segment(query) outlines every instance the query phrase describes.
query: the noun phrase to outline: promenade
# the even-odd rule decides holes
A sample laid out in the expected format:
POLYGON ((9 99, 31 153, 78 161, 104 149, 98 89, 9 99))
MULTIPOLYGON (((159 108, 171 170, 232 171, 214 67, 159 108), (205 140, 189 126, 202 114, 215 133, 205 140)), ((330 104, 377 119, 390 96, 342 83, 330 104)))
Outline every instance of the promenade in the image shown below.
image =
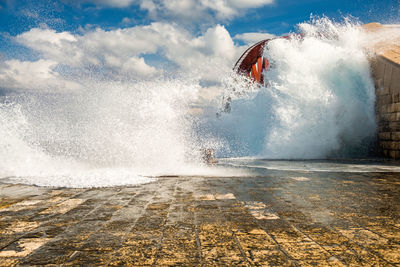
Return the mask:
POLYGON ((331 173, 277 172, 267 176, 240 178, 174 177, 160 178, 152 183, 129 187, 81 189, 48 188, 0 183, 0 266, 14 266, 55 264, 68 266, 72 265, 197 266, 347 266, 388 266, 400 264, 400 176, 395 173, 331 173))

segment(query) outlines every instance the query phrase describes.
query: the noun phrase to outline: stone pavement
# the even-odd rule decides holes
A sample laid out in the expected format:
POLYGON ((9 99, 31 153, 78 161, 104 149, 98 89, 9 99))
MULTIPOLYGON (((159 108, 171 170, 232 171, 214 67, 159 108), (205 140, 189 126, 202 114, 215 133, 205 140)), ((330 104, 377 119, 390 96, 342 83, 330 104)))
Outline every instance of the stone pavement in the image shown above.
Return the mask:
POLYGON ((262 177, 242 178, 164 177, 155 182, 139 186, 125 187, 82 189, 48 188, 0 183, 0 266, 27 265, 72 265, 199 266, 305 266, 309 265, 326 266, 394 266, 400 264, 400 174, 367 173, 363 174, 286 172, 262 177))

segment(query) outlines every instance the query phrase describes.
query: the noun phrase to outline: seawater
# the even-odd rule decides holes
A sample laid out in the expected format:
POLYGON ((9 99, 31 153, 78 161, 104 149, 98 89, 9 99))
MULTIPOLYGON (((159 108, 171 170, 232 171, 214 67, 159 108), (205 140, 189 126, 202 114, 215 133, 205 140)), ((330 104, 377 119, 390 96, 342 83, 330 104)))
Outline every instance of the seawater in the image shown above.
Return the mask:
POLYGON ((210 128, 217 129, 222 125, 223 132, 230 136, 224 140, 229 140, 230 155, 234 157, 252 155, 263 158, 296 159, 309 159, 333 157, 365 157, 376 133, 376 125, 374 109, 375 91, 364 40, 365 36, 359 27, 350 23, 336 24, 326 18, 309 23, 299 24, 299 30, 304 36, 299 35, 289 39, 276 39, 268 42, 263 55, 270 61, 271 67, 265 74, 266 86, 244 92, 236 88, 231 79, 227 82, 230 86, 226 93, 232 99, 231 112, 221 120, 213 120, 210 128))
MULTIPOLYGON (((196 77, 188 79, 162 77, 152 81, 142 81, 99 79, 86 79, 82 83, 84 90, 57 93, 43 92, 6 92, 0 98, 0 177, 8 181, 49 186, 83 187, 129 185, 153 181, 156 177, 164 175, 223 176, 239 176, 254 175, 254 169, 244 167, 254 165, 255 158, 280 159, 322 159, 331 158, 366 157, 376 134, 376 124, 374 112, 375 96, 368 58, 369 39, 359 26, 349 22, 334 23, 327 18, 297 25, 303 36, 290 39, 277 39, 269 42, 264 53, 271 63, 271 69, 265 74, 267 83, 263 86, 254 86, 231 73, 222 78, 222 89, 224 93, 219 98, 194 108, 193 104, 200 96, 201 87, 196 77), (253 161, 221 160, 221 164, 209 168, 201 162, 201 149, 213 147, 218 158, 247 157, 253 161), (229 96, 232 111, 215 116, 229 96)), ((294 163, 290 161, 283 161, 267 168, 287 168, 294 163)))

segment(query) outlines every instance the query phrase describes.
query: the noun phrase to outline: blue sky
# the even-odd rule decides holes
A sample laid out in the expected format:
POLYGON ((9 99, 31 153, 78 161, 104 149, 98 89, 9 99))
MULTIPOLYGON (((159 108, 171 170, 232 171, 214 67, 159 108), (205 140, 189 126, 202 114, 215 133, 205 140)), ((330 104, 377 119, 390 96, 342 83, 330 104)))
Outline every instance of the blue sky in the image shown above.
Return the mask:
POLYGON ((61 0, 57 1, 45 0, 0 0, 0 87, 23 87, 28 85, 26 77, 41 75, 45 84, 51 79, 67 83, 65 75, 74 71, 81 72, 96 69, 115 74, 128 73, 136 78, 153 77, 156 73, 177 72, 194 69, 204 77, 204 81, 214 83, 221 72, 230 69, 237 58, 251 43, 261 39, 284 34, 296 30, 296 24, 309 20, 311 13, 315 16, 327 16, 332 19, 341 21, 344 16, 352 16, 364 23, 371 22, 398 23, 400 15, 399 10, 400 0, 220 0, 61 0))
MULTIPOLYGON (((89 25, 109 29, 149 24, 154 21, 161 20, 175 21, 174 17, 158 18, 150 17, 148 11, 140 7, 137 1, 128 1, 133 3, 121 6, 105 3, 108 1, 78 1, 66 0, 62 1, 40 0, 0 0, 0 32, 15 35, 41 25, 46 24, 50 27, 59 31, 63 30, 76 31, 81 27, 89 25), (130 19, 129 23, 122 23, 124 18, 130 19)), ((200 20, 185 23, 194 31, 202 31, 202 25, 217 23, 224 24, 232 35, 243 32, 252 32, 257 31, 268 32, 279 35, 292 30, 296 24, 308 20, 311 14, 340 19, 341 16, 350 14, 364 22, 377 21, 383 23, 393 23, 400 18, 399 10, 400 0, 395 0, 285 0, 276 0, 271 4, 267 4, 243 10, 240 14, 231 18, 216 19, 215 21, 200 20)))

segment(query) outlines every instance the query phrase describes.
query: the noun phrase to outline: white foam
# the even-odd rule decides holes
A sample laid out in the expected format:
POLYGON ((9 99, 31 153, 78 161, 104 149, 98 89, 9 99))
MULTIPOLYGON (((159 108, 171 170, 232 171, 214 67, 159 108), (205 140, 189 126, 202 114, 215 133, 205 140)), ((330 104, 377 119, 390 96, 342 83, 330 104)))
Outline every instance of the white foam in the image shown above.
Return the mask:
POLYGON ((264 55, 271 60, 271 69, 266 75, 267 87, 255 87, 235 78, 225 83, 228 96, 232 99, 231 112, 216 119, 217 101, 198 101, 202 96, 198 80, 170 79, 162 78, 145 82, 128 80, 118 81, 107 76, 95 74, 91 77, 68 77, 82 86, 85 90, 59 93, 44 92, 11 94, 0 98, 0 178, 11 177, 12 181, 38 185, 78 187, 111 186, 149 182, 154 181, 154 177, 166 175, 245 176, 252 174, 246 169, 215 167, 211 168, 202 165, 200 149, 214 147, 218 156, 256 156, 264 158, 324 158, 330 156, 365 156, 370 141, 374 138, 376 129, 374 110, 375 95, 367 55, 364 49, 367 39, 358 26, 350 23, 336 24, 325 18, 299 25, 305 37, 291 40, 279 39, 270 42, 264 55))
POLYGON ((93 187, 131 185, 155 181, 155 177, 172 175, 193 176, 203 175, 210 176, 236 176, 244 173, 228 168, 206 166, 200 161, 202 144, 198 143, 194 129, 194 121, 190 104, 197 98, 198 83, 175 79, 150 82, 134 82, 86 81, 86 90, 80 92, 51 94, 47 93, 29 93, 3 97, 0 106, 0 148, 0 178, 8 177, 7 181, 45 186, 80 187, 93 187))
MULTIPOLYGON (((304 172, 304 173, 313 172, 318 172, 322 173, 327 172, 352 173, 384 172, 400 172, 400 167, 391 163, 377 160, 377 161, 369 160, 371 161, 356 160, 352 161, 346 160, 341 161, 339 160, 289 160, 264 160, 248 158, 231 158, 229 159, 221 159, 221 164, 228 167, 230 166, 240 169, 246 169, 255 171, 260 170, 287 171, 304 172)), ((303 177, 297 177, 292 179, 298 179, 302 180, 303 177)))
MULTIPOLYGON (((358 25, 349 22, 335 23, 326 18, 298 25, 303 35, 288 39, 276 39, 269 42, 263 55, 270 60, 271 69, 265 73, 266 87, 260 87, 256 93, 252 87, 247 93, 241 93, 242 97, 234 97, 231 106, 231 112, 212 124, 216 128, 222 124, 221 135, 225 136, 234 153, 229 156, 257 156, 262 158, 289 159, 305 159, 335 157, 365 157, 376 133, 376 125, 374 108, 375 100, 375 90, 365 45, 366 35, 358 25)), ((227 92, 233 95, 237 95, 237 90, 227 92)))
POLYGON ((191 153, 191 146, 189 138, 192 134, 191 123, 187 115, 190 103, 196 95, 196 86, 177 81, 121 83, 96 81, 87 84, 87 90, 81 92, 56 94, 40 93, 4 97, 0 108, 0 132, 2 137, 0 141, 0 176, 5 177, 25 177, 18 180, 41 185, 74 186, 104 186, 147 181, 142 175, 170 171, 179 169, 196 157, 196 153, 191 153))

